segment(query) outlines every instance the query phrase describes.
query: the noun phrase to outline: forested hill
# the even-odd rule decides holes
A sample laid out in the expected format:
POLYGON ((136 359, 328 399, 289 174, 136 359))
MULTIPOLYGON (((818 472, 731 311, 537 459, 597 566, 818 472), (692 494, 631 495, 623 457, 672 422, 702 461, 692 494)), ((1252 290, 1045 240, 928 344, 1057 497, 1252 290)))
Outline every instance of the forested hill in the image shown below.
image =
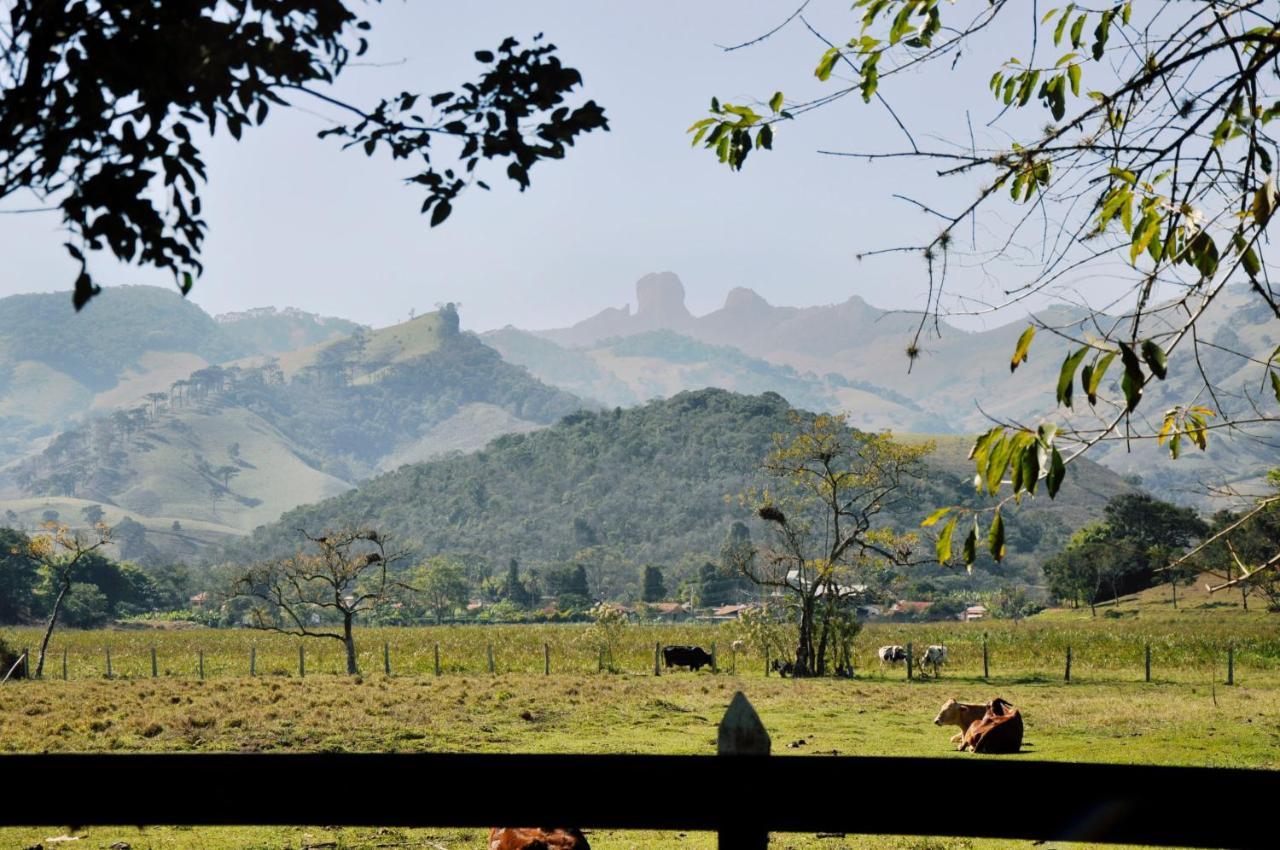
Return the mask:
MULTIPOLYGON (((350 524, 369 524, 392 534, 423 556, 440 552, 465 554, 504 564, 511 556, 530 564, 576 561, 694 566, 717 553, 731 522, 750 519, 731 496, 760 481, 757 470, 774 434, 789 431, 791 406, 777 393, 750 396, 710 389, 688 392, 628 410, 576 413, 539 432, 499 437, 479 452, 407 466, 364 483, 360 488, 323 502, 294 509, 224 555, 239 560, 288 553, 296 544, 298 528, 318 530, 350 524)), ((1078 523, 1097 517, 1108 498, 1129 488, 1121 479, 1095 464, 1073 465, 1073 477, 1052 507, 1046 498, 1028 500, 1009 520, 1011 565, 1000 570, 1031 569, 1034 556, 1054 551, 1078 523)), ((893 520, 903 528, 914 527, 936 505, 975 498, 964 456, 968 446, 953 438, 942 443, 916 496, 893 520)))

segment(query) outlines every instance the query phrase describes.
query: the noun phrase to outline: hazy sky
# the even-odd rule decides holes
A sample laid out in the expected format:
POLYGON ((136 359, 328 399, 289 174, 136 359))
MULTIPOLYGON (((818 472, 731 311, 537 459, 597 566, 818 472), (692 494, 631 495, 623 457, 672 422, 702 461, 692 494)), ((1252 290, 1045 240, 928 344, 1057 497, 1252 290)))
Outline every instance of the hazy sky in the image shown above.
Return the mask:
MULTIPOLYGON (((856 262, 855 253, 929 234, 923 214, 890 198, 895 191, 939 195, 909 164, 875 164, 818 155, 818 148, 877 150, 900 149, 904 139, 882 108, 849 98, 800 124, 778 128, 775 152, 753 154, 742 173, 732 174, 703 150, 691 150, 684 128, 703 115, 711 94, 726 99, 766 99, 778 88, 793 100, 832 90, 811 75, 824 45, 797 23, 754 48, 725 54, 717 45, 746 41, 772 28, 796 7, 792 2, 472 2, 463 3, 389 2, 376 8, 369 65, 350 69, 337 88, 343 97, 367 103, 403 89, 431 93, 452 88, 476 75, 475 51, 543 31, 585 78, 585 95, 604 105, 613 131, 586 137, 564 161, 538 164, 529 192, 517 193, 495 169, 490 175, 496 191, 464 196, 448 223, 432 230, 418 211, 423 195, 401 183, 409 168, 314 139, 326 123, 321 105, 296 99, 307 111, 276 112, 264 128, 250 130, 239 144, 223 134, 205 146, 211 179, 204 191, 210 231, 204 255, 206 270, 191 298, 212 313, 266 305, 291 306, 383 326, 448 300, 461 302, 464 327, 560 327, 609 306, 632 302, 634 280, 647 272, 670 270, 682 276, 695 314, 717 308, 732 286, 750 286, 775 304, 807 305, 838 302, 856 294, 881 307, 916 307, 925 282, 918 257, 856 262)), ((69 288, 75 270, 63 253, 56 215, 0 215, 0 294, 69 288)), ((965 105, 993 114, 990 100, 938 95, 912 79, 895 79, 892 93, 913 130, 965 127, 965 105)), ((814 0, 805 15, 832 39, 847 40, 857 27, 846 1, 814 0)), ((100 282, 172 284, 169 276, 115 265, 102 258, 92 264, 100 282)), ((1003 57, 979 57, 957 71, 984 89, 983 82, 1003 57)))

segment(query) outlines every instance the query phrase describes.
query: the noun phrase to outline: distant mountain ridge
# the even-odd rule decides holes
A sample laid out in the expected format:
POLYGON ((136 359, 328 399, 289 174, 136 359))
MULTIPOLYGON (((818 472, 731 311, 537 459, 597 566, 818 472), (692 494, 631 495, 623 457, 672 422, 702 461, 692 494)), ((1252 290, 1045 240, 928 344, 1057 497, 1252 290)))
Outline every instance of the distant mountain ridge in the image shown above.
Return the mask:
MULTIPOLYGON (((146 397, 144 406, 116 410, 60 433, 42 452, 7 468, 1 482, 14 504, 0 504, 30 526, 47 510, 85 512, 90 503, 123 511, 144 526, 157 518, 206 524, 208 530, 240 535, 298 505, 330 497, 387 468, 447 453, 477 449, 498 435, 542 427, 583 406, 575 395, 544 385, 460 328, 457 313, 450 307, 389 328, 358 333, 280 355, 250 357, 227 366, 207 366, 146 397)), ((64 519, 83 523, 78 514, 64 519)))
MULTIPOLYGON (((490 333, 493 344, 546 381, 610 399, 610 393, 639 400, 693 387, 699 382, 745 392, 775 391, 802 405, 840 410, 858 427, 973 434, 991 427, 992 419, 1034 422, 1056 409, 1054 390, 1068 343, 1047 332, 1038 335, 1027 361, 1011 375, 1008 361, 1029 319, 974 333, 940 323, 941 337, 929 330, 913 363, 905 354, 918 326, 918 316, 875 308, 856 296, 835 304, 799 308, 772 305, 752 290, 738 286, 729 292, 722 307, 700 316, 692 315, 684 304, 685 288, 676 275, 665 272, 643 276, 636 284, 636 307, 610 308, 566 328, 522 332, 510 329, 490 333), (652 393, 637 392, 638 361, 617 356, 627 340, 641 341, 662 333, 738 351, 742 356, 733 369, 710 368, 719 353, 696 365, 662 353, 656 345, 644 368, 658 377, 652 393)), ((1143 407, 1150 417, 1174 405, 1200 403, 1199 367, 1203 365, 1220 389, 1217 400, 1228 411, 1248 417, 1259 378, 1255 363, 1225 354, 1227 350, 1270 352, 1280 343, 1280 329, 1273 314, 1242 285, 1228 287, 1199 321, 1199 337, 1217 347, 1202 352, 1198 365, 1172 369, 1169 378, 1149 386, 1143 407)), ((1223 480, 1245 490, 1257 489, 1266 470, 1278 465, 1274 438, 1246 435, 1214 434, 1208 453, 1187 452, 1175 463, 1144 447, 1131 453, 1122 442, 1097 446, 1092 456, 1127 475, 1137 475, 1165 496, 1208 507, 1216 503, 1202 482, 1223 480)), ((1081 339, 1093 331, 1089 312, 1079 307, 1056 304, 1035 314, 1045 324, 1081 339)), ((1112 369, 1103 385, 1104 397, 1120 398, 1120 369, 1112 369)), ((1072 415, 1077 422, 1094 427, 1104 419, 1080 403, 1072 415)), ((667 347, 683 354, 691 345, 668 340, 667 347)), ((1164 329, 1151 318, 1150 334, 1164 329)))
POLYGON ((120 286, 107 289, 77 314, 69 311, 67 293, 23 294, 0 299, 0 458, 0 465, 29 453, 44 439, 90 413, 141 403, 147 393, 167 391, 172 383, 201 368, 251 355, 275 353, 349 334, 361 326, 344 320, 324 318, 300 311, 253 311, 241 321, 219 322, 173 290, 148 286, 120 286))

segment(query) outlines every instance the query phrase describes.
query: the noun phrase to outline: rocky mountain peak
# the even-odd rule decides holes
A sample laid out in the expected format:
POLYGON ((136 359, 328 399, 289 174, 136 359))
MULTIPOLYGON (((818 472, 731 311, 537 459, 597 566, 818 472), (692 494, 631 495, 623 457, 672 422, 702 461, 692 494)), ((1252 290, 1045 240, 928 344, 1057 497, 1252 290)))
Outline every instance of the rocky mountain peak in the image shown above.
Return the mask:
POLYGON ((685 292, 684 287, 678 276, 670 272, 647 274, 636 283, 637 307, 637 315, 647 318, 659 326, 666 326, 673 322, 678 322, 692 318, 685 305, 685 292))

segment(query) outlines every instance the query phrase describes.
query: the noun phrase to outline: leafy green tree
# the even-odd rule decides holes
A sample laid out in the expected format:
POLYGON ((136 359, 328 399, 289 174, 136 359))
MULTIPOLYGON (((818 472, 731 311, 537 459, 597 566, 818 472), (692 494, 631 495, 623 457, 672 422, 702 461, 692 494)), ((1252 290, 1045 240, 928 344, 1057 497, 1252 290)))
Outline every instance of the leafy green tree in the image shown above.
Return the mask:
POLYGON ((73 582, 66 600, 63 616, 65 624, 73 628, 93 628, 102 626, 108 622, 111 615, 109 601, 98 586, 85 582, 73 582))
POLYGON ((487 187, 477 166, 496 159, 522 190, 529 185, 529 171, 541 160, 562 158, 581 134, 608 127, 602 109, 592 100, 573 107, 566 98, 582 81, 538 35, 528 48, 508 37, 496 49, 475 52, 482 69, 476 81, 427 97, 405 91, 368 105, 349 103, 324 90, 367 48, 367 7, 349 0, 320 0, 308 4, 146 0, 125 3, 15 0, 0 45, 0 200, 25 191, 58 210, 71 237, 65 248, 79 267, 73 303, 78 310, 99 291, 88 271, 89 251, 108 250, 118 259, 171 270, 185 294, 201 270, 200 254, 206 229, 199 185, 206 177, 199 130, 224 131, 236 140, 275 111, 302 105, 334 109, 352 120, 320 132, 364 153, 417 162, 407 182, 426 191, 423 206, 433 226, 446 220, 459 196, 471 186, 487 187), (455 142, 457 155, 439 152, 439 142, 455 142))
MULTIPOLYGON (((1055 313, 1033 317, 1005 360, 1013 372, 1035 356, 1061 361, 1061 368, 1039 378, 1055 395, 1057 408, 1035 417, 999 417, 972 452, 979 487, 997 501, 981 507, 956 505, 988 515, 992 529, 1003 528, 999 509, 1044 484, 1052 499, 1074 460, 1108 442, 1165 448, 1174 459, 1190 448, 1206 449, 1212 433, 1232 428, 1271 438, 1280 415, 1280 352, 1269 335, 1246 342, 1207 332, 1226 310, 1247 309, 1280 319, 1280 294, 1266 256, 1277 198, 1274 125, 1280 93, 1280 11, 1272 5, 1228 0, 1180 4, 1118 0, 1086 8, 1073 3, 1038 9, 1029 34, 1020 23, 1026 5, 1005 0, 967 5, 927 0, 854 0, 846 31, 820 33, 800 10, 781 25, 807 28, 817 37, 815 77, 827 87, 813 97, 788 98, 781 92, 748 104, 711 99, 709 113, 688 128, 694 140, 732 170, 740 170, 753 150, 770 149, 785 126, 849 98, 884 108, 901 131, 899 147, 854 135, 852 149, 823 152, 874 165, 891 161, 917 164, 923 177, 957 183, 965 201, 894 189, 895 198, 926 214, 919 238, 866 246, 859 258, 903 252, 917 256, 924 299, 915 330, 904 346, 910 368, 947 315, 973 312, 972 292, 956 293, 956 276, 979 264, 987 278, 1004 279, 995 305, 982 305, 982 313, 1024 316, 1033 301, 1048 295, 1088 304, 1076 283, 1105 274, 1107 311, 1086 308, 1070 322, 1055 313), (895 98, 917 99, 921 90, 964 109, 908 111, 894 108, 895 98), (964 124, 920 126, 960 114, 964 124), (977 59, 978 74, 956 69, 977 59)), ((1003 530, 991 534, 991 553, 999 561, 1003 530)), ((963 560, 972 565, 978 548, 966 546, 963 560)), ((985 408, 1002 399, 994 387, 985 408)))
POLYGON ((428 609, 434 616, 437 624, 443 623, 446 617, 452 617, 458 608, 466 604, 469 590, 463 565, 454 559, 443 556, 434 556, 412 571, 409 578, 409 582, 414 591, 422 598, 428 609))
POLYGON ((798 624, 794 666, 796 676, 820 676, 828 673, 829 650, 835 649, 847 608, 859 597, 866 574, 886 566, 911 563, 915 535, 901 534, 881 522, 881 513, 907 494, 922 472, 922 459, 932 447, 897 444, 887 433, 869 434, 852 430, 842 416, 822 415, 810 418, 794 415, 792 433, 775 437, 774 447, 761 464, 770 486, 745 492, 742 499, 770 529, 770 545, 738 555, 738 570, 755 583, 779 592, 788 597, 798 624))
POLYGON ((521 608, 527 608, 532 602, 531 594, 519 574, 519 564, 515 558, 510 558, 507 573, 502 586, 502 598, 521 608))
POLYGON ((39 562, 28 553, 30 540, 23 532, 3 527, 0 531, 0 623, 11 624, 26 622, 36 615, 34 607, 36 589, 39 582, 39 562))
POLYGON ((643 567, 642 588, 642 601, 649 603, 664 601, 668 595, 664 580, 663 571, 659 566, 647 565, 643 567))

